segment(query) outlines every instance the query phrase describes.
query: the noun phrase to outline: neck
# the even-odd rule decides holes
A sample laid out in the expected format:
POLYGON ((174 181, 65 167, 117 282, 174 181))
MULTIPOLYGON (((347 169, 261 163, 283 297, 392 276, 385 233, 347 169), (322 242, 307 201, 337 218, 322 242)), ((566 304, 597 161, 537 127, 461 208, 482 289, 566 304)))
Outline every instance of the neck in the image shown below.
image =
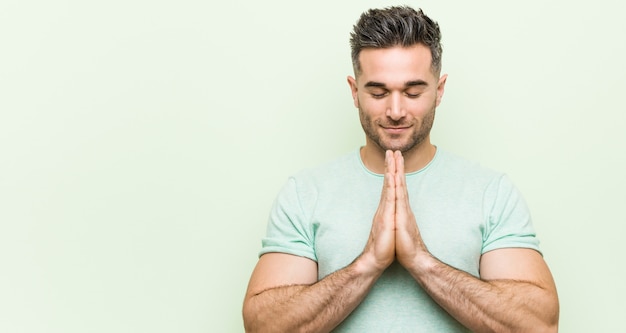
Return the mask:
MULTIPOLYGON (((405 162, 405 173, 409 173, 417 171, 424 167, 433 159, 436 152, 436 147, 431 144, 429 140, 425 140, 421 144, 402 154, 405 162)), ((367 142, 365 146, 361 148, 360 153, 361 158, 366 168, 372 172, 379 174, 383 174, 385 170, 385 150, 373 143, 367 142)))

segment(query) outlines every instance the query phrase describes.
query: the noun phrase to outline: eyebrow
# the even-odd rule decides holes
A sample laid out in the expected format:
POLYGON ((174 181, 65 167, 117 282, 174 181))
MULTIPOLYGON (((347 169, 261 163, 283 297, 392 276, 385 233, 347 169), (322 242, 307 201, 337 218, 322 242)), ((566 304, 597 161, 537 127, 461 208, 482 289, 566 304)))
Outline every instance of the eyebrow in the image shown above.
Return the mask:
POLYGON ((405 86, 428 86, 428 83, 426 81, 422 80, 412 80, 414 81, 409 81, 405 83, 405 86))
POLYGON ((363 86, 368 87, 384 87, 387 86, 383 83, 379 82, 369 81, 363 86))
MULTIPOLYGON (((414 80, 405 82, 404 86, 406 87, 419 86, 428 86, 428 84, 426 81, 417 79, 419 80, 414 80)), ((385 88, 386 86, 387 85, 381 82, 369 81, 363 86, 368 87, 378 87, 385 88)))

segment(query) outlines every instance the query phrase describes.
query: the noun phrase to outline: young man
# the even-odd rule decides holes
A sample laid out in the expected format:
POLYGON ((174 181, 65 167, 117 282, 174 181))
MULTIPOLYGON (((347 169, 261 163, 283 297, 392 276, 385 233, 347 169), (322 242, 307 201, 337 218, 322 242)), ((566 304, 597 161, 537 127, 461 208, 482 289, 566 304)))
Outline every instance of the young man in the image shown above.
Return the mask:
POLYGON ((243 308, 244 324, 248 332, 537 332, 557 332, 559 306, 556 290, 551 274, 540 253, 528 211, 520 195, 507 177, 459 158, 431 144, 429 135, 435 112, 443 96, 447 75, 439 76, 442 64, 439 26, 420 11, 404 6, 365 12, 355 26, 351 38, 352 54, 355 76, 347 78, 367 140, 364 147, 323 166, 302 172, 291 178, 278 196, 272 211, 260 258, 251 278, 243 308))

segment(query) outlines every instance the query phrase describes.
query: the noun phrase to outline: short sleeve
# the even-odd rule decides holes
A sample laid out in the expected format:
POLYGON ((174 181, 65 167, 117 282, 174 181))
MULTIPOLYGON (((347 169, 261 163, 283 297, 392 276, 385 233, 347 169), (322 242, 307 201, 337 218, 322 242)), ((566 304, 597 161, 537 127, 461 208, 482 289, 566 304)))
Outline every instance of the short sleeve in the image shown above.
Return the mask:
POLYGON ((277 252, 291 254, 308 258, 312 260, 317 261, 314 248, 314 236, 310 226, 309 220, 304 212, 298 189, 296 178, 290 177, 279 193, 272 207, 269 218, 266 235, 262 240, 262 248, 259 255, 272 252, 277 252))
POLYGON ((482 253, 501 248, 528 248, 536 250, 540 252, 538 240, 532 224, 531 216, 528 208, 523 198, 508 177, 502 175, 494 180, 489 186, 485 193, 484 202, 484 209, 487 218, 486 225, 483 236, 483 244, 482 253))

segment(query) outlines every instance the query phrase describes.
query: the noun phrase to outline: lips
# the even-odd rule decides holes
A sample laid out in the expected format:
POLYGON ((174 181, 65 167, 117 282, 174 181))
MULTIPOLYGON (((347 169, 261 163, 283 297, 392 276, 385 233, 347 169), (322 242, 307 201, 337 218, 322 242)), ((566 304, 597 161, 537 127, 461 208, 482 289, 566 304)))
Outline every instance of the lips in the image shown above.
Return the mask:
POLYGON ((396 134, 401 133, 410 128, 410 126, 381 126, 385 131, 392 134, 396 134))

